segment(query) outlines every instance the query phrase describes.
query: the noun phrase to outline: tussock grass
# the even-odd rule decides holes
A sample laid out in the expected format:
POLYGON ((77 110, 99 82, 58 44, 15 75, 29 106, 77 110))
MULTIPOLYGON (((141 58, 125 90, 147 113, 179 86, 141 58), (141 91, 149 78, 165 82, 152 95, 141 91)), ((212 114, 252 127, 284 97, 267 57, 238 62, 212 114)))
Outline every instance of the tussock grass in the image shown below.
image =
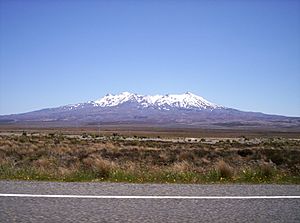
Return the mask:
POLYGON ((261 145, 256 145, 247 144, 247 148, 234 147, 232 141, 222 142, 223 148, 218 142, 214 145, 163 142, 124 141, 122 136, 114 136, 105 140, 86 135, 82 138, 78 137, 68 137, 61 134, 38 135, 22 134, 18 136, 0 136, 0 179, 41 180, 70 181, 100 181, 145 183, 145 182, 168 183, 223 183, 232 182, 263 183, 300 183, 300 160, 295 158, 300 156, 299 142, 293 141, 287 143, 268 141, 261 145), (279 149, 273 146, 280 145, 279 149))
POLYGON ((193 167, 189 162, 185 161, 180 161, 182 162, 176 162, 172 165, 170 167, 170 171, 176 173, 182 173, 191 172, 193 171, 193 167))
POLYGON ((102 157, 98 156, 93 156, 95 157, 90 157, 83 159, 84 170, 88 172, 94 173, 95 177, 98 178, 103 178, 105 179, 109 177, 110 173, 115 166, 114 163, 103 159, 102 157))
POLYGON ((231 178, 225 178, 221 177, 219 172, 213 169, 205 173, 199 173, 194 171, 176 172, 171 169, 161 170, 155 169, 151 170, 123 169, 118 168, 103 172, 103 170, 99 171, 88 169, 61 169, 57 172, 51 172, 34 168, 17 168, 7 165, 0 165, 0 179, 32 180, 59 181, 75 182, 90 181, 94 181, 99 182, 103 181, 118 182, 145 183, 221 183, 287 183, 300 184, 300 176, 295 176, 277 172, 271 176, 264 176, 258 171, 248 169, 237 173, 231 178))
POLYGON ((234 173, 233 168, 229 167, 231 166, 229 165, 224 161, 222 160, 217 163, 216 171, 218 175, 220 178, 220 179, 222 178, 227 179, 231 179, 233 177, 234 173))

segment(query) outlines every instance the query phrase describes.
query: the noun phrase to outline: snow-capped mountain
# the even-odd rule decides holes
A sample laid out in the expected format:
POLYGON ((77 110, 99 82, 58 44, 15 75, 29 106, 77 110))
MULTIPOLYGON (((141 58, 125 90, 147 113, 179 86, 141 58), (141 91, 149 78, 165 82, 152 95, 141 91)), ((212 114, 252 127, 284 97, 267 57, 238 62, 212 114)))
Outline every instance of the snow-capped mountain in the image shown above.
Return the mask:
MULTIPOLYGON (((148 95, 141 95, 127 92, 123 92, 123 93, 116 95, 109 94, 97 100, 93 101, 89 101, 88 103, 96 107, 110 107, 119 106, 126 103, 130 103, 134 105, 139 108, 152 108, 161 110, 180 109, 185 109, 202 110, 206 109, 210 110, 224 108, 223 106, 220 106, 210 102, 203 98, 189 92, 182 94, 152 95, 154 96, 148 95)), ((75 105, 70 105, 68 109, 75 109, 85 104, 77 104, 75 105)))
POLYGON ((49 126, 53 127, 58 126, 85 126, 120 125, 131 125, 178 127, 223 128, 259 128, 277 130, 281 128, 291 130, 300 131, 300 118, 287 117, 253 112, 246 112, 218 105, 192 93, 159 95, 142 95, 126 92, 115 95, 109 94, 97 100, 54 108, 49 108, 21 114, 8 115, 0 116, 0 124, 19 125, 25 124, 36 125, 45 127, 49 126))

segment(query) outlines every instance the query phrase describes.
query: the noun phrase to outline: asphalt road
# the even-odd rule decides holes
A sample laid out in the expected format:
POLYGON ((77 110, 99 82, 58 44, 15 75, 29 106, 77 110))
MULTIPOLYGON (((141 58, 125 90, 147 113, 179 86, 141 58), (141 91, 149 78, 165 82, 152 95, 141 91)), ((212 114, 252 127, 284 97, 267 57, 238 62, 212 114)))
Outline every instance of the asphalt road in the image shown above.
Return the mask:
POLYGON ((215 196, 219 197, 230 196, 300 196, 300 185, 184 185, 174 184, 170 185, 154 184, 92 183, 70 183, 11 181, 0 181, 0 222, 98 222, 300 222, 300 199, 277 198, 273 199, 258 198, 252 199, 220 199, 187 199, 183 198, 173 199, 115 198, 101 198, 29 197, 6 197, 2 194, 60 195, 133 196, 193 196, 200 197, 215 196))

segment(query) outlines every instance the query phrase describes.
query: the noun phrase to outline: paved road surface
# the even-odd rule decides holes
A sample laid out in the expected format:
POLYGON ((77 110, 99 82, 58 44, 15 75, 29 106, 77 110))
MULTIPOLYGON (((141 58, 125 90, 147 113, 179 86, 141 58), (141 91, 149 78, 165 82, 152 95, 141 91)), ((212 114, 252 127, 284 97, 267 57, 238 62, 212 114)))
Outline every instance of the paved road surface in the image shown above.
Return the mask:
MULTIPOLYGON (((36 197, 5 197, 0 195, 0 222, 98 222, 300 222, 300 199, 287 199, 283 198, 279 199, 168 199, 130 199, 74 198, 54 197, 50 198, 36 197)), ((0 181, 0 194, 7 194, 71 195, 140 196, 195 196, 199 197, 206 196, 216 196, 220 197, 227 196, 300 196, 300 186, 295 185, 189 185, 131 184, 91 183, 68 183, 12 181, 0 181)))

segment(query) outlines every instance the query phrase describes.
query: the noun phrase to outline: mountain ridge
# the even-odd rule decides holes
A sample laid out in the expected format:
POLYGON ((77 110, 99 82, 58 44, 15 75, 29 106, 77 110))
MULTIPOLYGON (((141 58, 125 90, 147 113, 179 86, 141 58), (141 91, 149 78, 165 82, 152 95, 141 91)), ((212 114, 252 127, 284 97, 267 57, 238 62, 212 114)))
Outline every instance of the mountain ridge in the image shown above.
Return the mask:
MULTIPOLYGON (((224 107, 208 101, 202 97, 194 94, 190 92, 187 92, 183 94, 177 94, 155 95, 144 95, 133 93, 127 92, 123 92, 116 95, 108 94, 98 100, 85 102, 92 105, 95 107, 112 107, 121 105, 121 104, 130 102, 133 103, 137 103, 137 106, 144 108, 150 107, 164 110, 168 110, 173 108, 192 109, 200 110, 205 109, 219 109, 224 107)), ((76 108, 86 103, 78 103, 80 104, 68 105, 71 109, 76 108)))
POLYGON ((54 123, 58 126, 90 126, 101 125, 106 123, 115 125, 130 124, 156 125, 165 126, 175 126, 209 128, 251 128, 284 129, 286 130, 295 129, 300 131, 300 118, 266 114, 257 112, 248 112, 226 107, 210 102, 202 97, 189 92, 182 94, 152 95, 142 95, 126 92, 115 95, 109 94, 97 100, 51 108, 34 111, 21 114, 5 115, 0 116, 0 124, 40 123, 43 127, 54 123))

